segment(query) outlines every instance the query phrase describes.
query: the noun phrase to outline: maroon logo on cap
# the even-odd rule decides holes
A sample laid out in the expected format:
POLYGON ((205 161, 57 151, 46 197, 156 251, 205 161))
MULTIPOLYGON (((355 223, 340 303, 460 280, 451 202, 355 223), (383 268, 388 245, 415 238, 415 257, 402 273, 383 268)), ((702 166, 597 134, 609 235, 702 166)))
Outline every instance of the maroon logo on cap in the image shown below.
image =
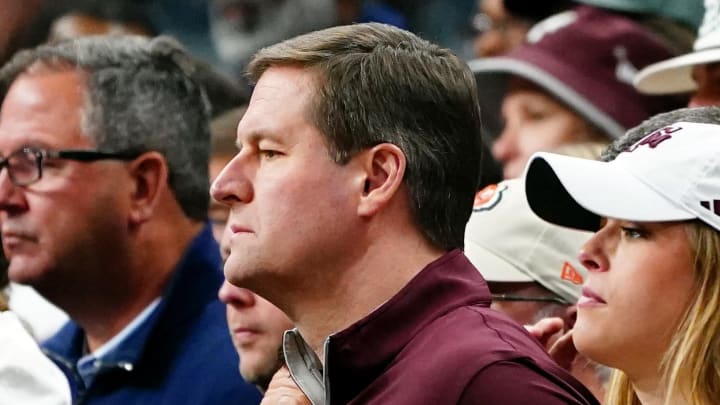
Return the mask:
POLYGON ((671 134, 682 129, 682 127, 664 127, 652 133, 644 138, 640 141, 629 147, 624 150, 626 152, 633 152, 639 147, 643 145, 647 145, 651 148, 655 148, 661 143, 672 137, 671 134))
POLYGON ((710 201, 700 201, 700 205, 704 208, 714 213, 715 215, 720 216, 720 200, 714 200, 710 201))

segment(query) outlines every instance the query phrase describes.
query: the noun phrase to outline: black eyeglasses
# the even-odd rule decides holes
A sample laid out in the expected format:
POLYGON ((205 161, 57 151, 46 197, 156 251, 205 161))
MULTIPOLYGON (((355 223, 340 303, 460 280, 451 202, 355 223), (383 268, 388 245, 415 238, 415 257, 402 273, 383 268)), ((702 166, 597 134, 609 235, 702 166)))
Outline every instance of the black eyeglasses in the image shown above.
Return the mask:
POLYGON ((497 301, 509 301, 532 302, 550 302, 565 305, 569 304, 559 297, 547 296, 540 296, 534 297, 522 296, 510 294, 491 294, 492 300, 497 301))
POLYGON ((107 152, 95 150, 48 150, 26 147, 17 150, 13 152, 5 158, 0 160, 0 172, 3 168, 7 168, 9 177, 12 183, 18 186, 26 186, 34 183, 42 179, 43 162, 47 159, 65 159, 86 162, 90 162, 110 159, 128 161, 137 158, 142 152, 107 152))

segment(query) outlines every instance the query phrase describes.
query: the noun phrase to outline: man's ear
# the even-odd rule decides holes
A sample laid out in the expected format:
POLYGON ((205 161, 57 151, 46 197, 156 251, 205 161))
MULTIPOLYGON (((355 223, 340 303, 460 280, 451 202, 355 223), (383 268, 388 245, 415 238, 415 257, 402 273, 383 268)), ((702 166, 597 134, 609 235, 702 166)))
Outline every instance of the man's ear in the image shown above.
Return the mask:
POLYGON ((143 154, 130 163, 128 168, 133 186, 131 198, 131 202, 130 221, 134 224, 139 224, 148 221, 152 216, 162 196, 163 192, 167 187, 168 177, 168 167, 165 158, 158 152, 151 151, 143 154))
POLYGON ((362 152, 363 166, 365 177, 364 187, 358 208, 359 216, 371 216, 375 214, 392 200, 403 182, 406 165, 405 155, 398 146, 388 143, 382 143, 362 152))

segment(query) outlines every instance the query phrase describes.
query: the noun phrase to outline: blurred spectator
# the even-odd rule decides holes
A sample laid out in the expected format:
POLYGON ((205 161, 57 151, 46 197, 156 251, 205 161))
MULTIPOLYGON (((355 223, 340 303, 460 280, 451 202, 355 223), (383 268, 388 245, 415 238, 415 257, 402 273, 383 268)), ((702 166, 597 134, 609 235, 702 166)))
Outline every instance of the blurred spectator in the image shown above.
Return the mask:
POLYGON ((29 286, 12 282, 8 288, 9 300, 9 307, 17 317, 21 320, 28 331, 38 342, 42 342, 53 335, 67 322, 68 318, 67 314, 62 310, 48 301, 33 288, 29 286))
POLYGON ((2 0, 0 4, 0 64, 4 64, 16 51, 29 47, 35 46, 45 41, 51 20, 65 7, 66 0, 2 0))
MULTIPOLYGON (((239 368, 241 377, 247 382, 254 384, 264 393, 272 377, 282 364, 281 355, 283 332, 293 327, 292 323, 282 311, 263 298, 249 290, 235 286, 225 281, 217 295, 226 305, 226 314, 230 336, 240 357, 239 368)), ((247 107, 242 106, 230 110, 212 120, 210 128, 211 132, 211 154, 209 170, 209 178, 212 183, 224 166, 238 153, 235 144, 237 126, 247 107)), ((212 224, 214 236, 221 244, 221 254, 224 261, 230 253, 229 239, 232 234, 226 225, 229 212, 228 206, 211 198, 209 212, 209 217, 212 224)))
POLYGON ((473 264, 480 269, 490 288, 493 298, 492 307, 505 313, 521 324, 530 324, 548 316, 557 316, 570 320, 569 307, 576 303, 581 294, 581 287, 587 272, 577 260, 577 254, 585 241, 590 237, 591 233, 572 230, 549 224, 536 216, 527 205, 522 180, 512 179, 488 187, 478 192, 465 235, 465 253, 473 264))
POLYGON ((8 263, 3 253, 0 251, 0 403, 5 404, 67 405, 71 403, 70 390, 67 381, 62 373, 41 351, 32 335, 27 331, 22 321, 15 313, 8 311, 8 304, 6 290, 9 284, 8 271, 8 263))
MULTIPOLYGON (((573 327, 575 316, 575 305, 581 295, 581 287, 588 273, 577 258, 579 250, 592 234, 588 232, 569 229, 545 222, 533 213, 527 203, 523 179, 511 179, 488 187, 477 194, 472 213, 465 232, 465 254, 472 263, 480 269, 492 293, 492 308, 504 313, 520 324, 533 324, 546 317, 558 317, 564 320, 565 330, 573 327)), ((604 387, 609 377, 609 370, 591 363, 587 359, 578 357, 568 370, 600 399, 604 397, 604 387)))
POLYGON ((337 19, 336 0, 209 0, 210 30, 214 46, 223 64, 236 73, 241 73, 251 56, 261 48, 299 34, 335 25, 337 19))
POLYGON ((0 210, 3 216, 2 243, 9 260, 9 278, 35 287, 44 297, 68 312, 72 319, 42 346, 66 375, 76 401, 107 404, 150 403, 160 399, 174 403, 213 404, 234 401, 246 404, 259 403, 257 389, 232 376, 238 359, 228 335, 223 306, 215 295, 222 282, 221 259, 207 222, 208 152, 209 148, 208 107, 201 83, 195 78, 196 64, 174 40, 162 37, 151 39, 137 36, 94 36, 46 45, 18 54, 0 72, 4 98, 0 115, 0 151, 10 159, 0 183, 0 210))
POLYGON ((28 332, 14 313, 0 311, 0 403, 9 405, 20 404, 45 405, 71 405, 70 389, 64 375, 42 352, 33 338, 28 332))
POLYGON ((101 35, 105 34, 118 35, 125 34, 149 36, 157 36, 157 31, 147 16, 145 9, 138 4, 128 0, 105 0, 101 1, 93 0, 73 0, 67 11, 58 17, 52 22, 48 38, 49 43, 90 35, 101 35))
POLYGON ((232 285, 226 279, 217 295, 226 305, 226 310, 229 332, 240 358, 239 367, 240 374, 245 381, 256 385, 262 392, 266 391, 273 376, 284 363, 282 359, 282 350, 283 332, 293 328, 293 323, 280 309, 265 299, 249 290, 232 285))
POLYGON ((233 73, 226 69, 216 51, 210 33, 210 17, 208 8, 210 0, 126 0, 140 4, 145 7, 149 19, 160 34, 172 36, 182 43, 184 47, 188 49, 190 53, 208 63, 214 67, 223 69, 227 73, 233 73))
MULTIPOLYGON (((630 15, 634 15, 642 21, 645 21, 652 26, 653 20, 657 23, 663 20, 670 22, 680 24, 680 26, 692 30, 699 26, 701 22, 703 14, 703 0, 685 0, 681 1, 671 0, 574 0, 578 2, 623 13, 630 15)), ((663 35, 663 29, 667 29, 674 30, 674 28, 666 26, 662 28, 658 26, 657 34, 663 35)), ((524 0, 512 0, 511 1, 521 2, 524 0)))
POLYGON ((337 14, 336 24, 343 25, 354 23, 373 22, 380 22, 406 29, 408 24, 405 14, 390 1, 374 0, 336 0, 337 14))
POLYGON ((601 8, 607 9, 631 19, 642 25, 648 30, 657 36, 675 55, 684 53, 689 51, 695 38, 695 30, 702 15, 702 0, 689 0, 682 2, 663 0, 576 0, 582 3, 586 3, 601 8))
POLYGON ((635 85, 639 91, 649 94, 667 94, 692 92, 689 104, 691 106, 701 106, 720 105, 720 1, 714 0, 705 0, 706 9, 702 24, 698 31, 698 37, 694 45, 694 51, 687 54, 670 59, 648 66, 639 72, 635 80, 635 85))
MULTIPOLYGON (((481 99, 491 112, 499 109, 505 122, 504 129, 493 145, 493 156, 503 163, 505 178, 520 177, 528 157, 536 151, 552 149, 567 143, 603 141, 607 143, 619 136, 628 128, 655 113, 683 105, 684 100, 676 97, 650 97, 639 94, 631 85, 636 70, 673 54, 653 35, 634 21, 603 10, 587 6, 582 6, 553 16, 534 26, 527 36, 527 42, 503 57, 477 59, 470 62, 471 69, 475 72, 481 99), (495 100, 484 96, 487 88, 491 95, 502 95, 495 100)), ((492 114, 485 114, 482 118, 491 119, 492 114)))
POLYGON ((536 23, 551 15, 571 8, 575 3, 570 0, 555 0, 532 2, 517 0, 478 0, 478 13, 474 16, 472 24, 477 33, 474 40, 474 53, 476 57, 485 57, 498 56, 508 53, 517 46, 524 42, 527 31, 536 23))
POLYGON ((428 0, 424 1, 404 0, 388 0, 387 3, 394 3, 407 17, 409 29, 424 38, 451 49, 459 56, 469 60, 472 56, 472 49, 468 45, 471 33, 468 27, 468 20, 475 10, 476 0, 428 0))

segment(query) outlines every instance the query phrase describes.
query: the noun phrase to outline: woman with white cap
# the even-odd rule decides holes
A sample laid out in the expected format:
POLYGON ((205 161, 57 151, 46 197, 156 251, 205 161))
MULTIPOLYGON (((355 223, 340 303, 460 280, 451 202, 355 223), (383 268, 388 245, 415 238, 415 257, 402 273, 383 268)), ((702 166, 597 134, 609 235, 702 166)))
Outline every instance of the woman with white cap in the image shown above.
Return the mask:
POLYGON ((679 110, 656 116, 630 131, 615 143, 604 158, 612 162, 599 162, 540 152, 531 158, 526 171, 526 189, 528 201, 534 212, 547 221, 563 226, 596 231, 580 252, 580 260, 589 271, 578 306, 577 320, 571 336, 577 350, 592 359, 617 369, 608 392, 606 404, 620 405, 641 404, 716 404, 720 398, 720 271, 720 108, 708 107, 679 110))

